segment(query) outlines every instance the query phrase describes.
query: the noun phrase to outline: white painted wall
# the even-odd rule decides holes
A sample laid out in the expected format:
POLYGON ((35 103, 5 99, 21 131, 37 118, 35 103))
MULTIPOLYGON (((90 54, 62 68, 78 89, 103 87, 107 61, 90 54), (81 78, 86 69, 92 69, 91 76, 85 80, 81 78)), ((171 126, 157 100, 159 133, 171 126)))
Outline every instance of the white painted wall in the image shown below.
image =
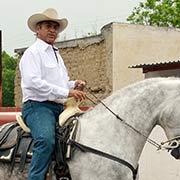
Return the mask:
MULTIPOLYGON (((117 23, 113 23, 113 60, 112 64, 113 82, 113 91, 114 91, 134 82, 144 79, 144 74, 142 73, 142 69, 129 69, 128 66, 133 65, 148 63, 152 63, 174 61, 180 60, 180 30, 171 28, 162 28, 147 26, 117 23)), ((146 144, 141 157, 140 162, 139 180, 180 180, 180 162, 176 160, 170 155, 166 152, 156 151, 156 149, 149 144, 146 144)), ((150 137, 160 142, 166 140, 165 135, 163 131, 160 127, 156 127, 153 131, 150 137)), ((158 72, 160 76, 163 76, 163 72, 158 72)), ((152 74, 149 73, 148 76, 152 78, 152 74)), ((180 72, 175 70, 175 74, 176 73, 180 72)))

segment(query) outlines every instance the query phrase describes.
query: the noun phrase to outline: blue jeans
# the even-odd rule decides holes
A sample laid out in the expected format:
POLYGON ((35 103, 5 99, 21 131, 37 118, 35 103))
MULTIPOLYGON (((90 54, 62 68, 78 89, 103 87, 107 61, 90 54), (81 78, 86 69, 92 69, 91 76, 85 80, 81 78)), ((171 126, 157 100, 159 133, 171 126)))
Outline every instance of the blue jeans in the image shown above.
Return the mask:
POLYGON ((63 105, 58 104, 49 102, 47 101, 41 102, 31 101, 27 101, 23 106, 22 111, 22 115, 25 122, 30 129, 34 140, 33 154, 31 162, 29 171, 28 180, 44 180, 50 163, 51 161, 51 156, 55 146, 55 129, 56 123, 60 114, 63 110, 63 105))

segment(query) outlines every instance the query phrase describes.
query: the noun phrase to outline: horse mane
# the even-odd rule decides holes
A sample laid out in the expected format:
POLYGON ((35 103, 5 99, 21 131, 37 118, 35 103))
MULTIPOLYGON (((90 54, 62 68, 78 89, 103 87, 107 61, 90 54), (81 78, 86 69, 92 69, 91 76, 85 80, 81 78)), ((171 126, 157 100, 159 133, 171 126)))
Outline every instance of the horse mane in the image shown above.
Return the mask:
MULTIPOLYGON (((161 119, 165 112, 171 112, 171 116, 175 110, 177 114, 177 108, 180 107, 180 78, 174 77, 158 77, 156 78, 151 78, 145 79, 129 85, 118 90, 114 92, 108 97, 102 100, 106 105, 112 109, 115 113, 118 112, 118 108, 123 110, 119 111, 121 116, 124 116, 126 110, 125 106, 130 107, 130 105, 126 103, 131 103, 134 108, 133 107, 131 108, 134 112, 135 106, 143 106, 147 108, 148 108, 149 104, 153 105, 155 109, 154 110, 153 117, 151 118, 156 118, 161 119), (159 100, 164 99, 163 103, 159 106, 156 105, 157 104, 159 105, 159 102, 156 101, 158 100, 159 98, 159 100)), ((89 110, 90 115, 91 117, 94 112, 94 111, 102 113, 102 110, 104 110, 104 107, 100 104, 99 104, 93 108, 89 110), (92 110, 92 115, 91 113, 92 110)), ((135 112, 138 113, 142 113, 140 112, 135 112)))
MULTIPOLYGON (((156 83, 158 84, 158 88, 161 92, 161 99, 162 101, 156 108, 153 115, 157 120, 157 124, 161 126, 164 129, 170 128, 171 127, 167 127, 167 121, 169 121, 168 125, 171 124, 172 119, 179 118, 180 118, 180 109, 179 111, 180 105, 180 78, 176 77, 170 77, 166 78, 157 78, 158 81, 156 83)), ((168 138, 170 135, 170 134, 166 134, 168 138)), ((176 121, 174 122, 179 122, 177 121, 176 121)), ((167 132, 167 130, 164 131, 167 132)), ((178 135, 178 132, 177 133, 178 135)))
MULTIPOLYGON (((127 96, 133 93, 141 94, 141 93, 145 91, 147 92, 148 88, 152 88, 156 86, 159 86, 159 88, 163 87, 165 85, 170 86, 168 87, 172 90, 173 85, 175 88, 178 84, 180 87, 180 78, 176 77, 156 77, 154 78, 150 78, 139 81, 122 88, 112 93, 112 95, 106 98, 105 101, 112 101, 112 99, 116 98, 122 94, 124 95, 122 96, 127 96)), ((176 88, 172 94, 173 98, 175 96, 179 96, 180 94, 180 90, 178 91, 176 91, 176 88)))

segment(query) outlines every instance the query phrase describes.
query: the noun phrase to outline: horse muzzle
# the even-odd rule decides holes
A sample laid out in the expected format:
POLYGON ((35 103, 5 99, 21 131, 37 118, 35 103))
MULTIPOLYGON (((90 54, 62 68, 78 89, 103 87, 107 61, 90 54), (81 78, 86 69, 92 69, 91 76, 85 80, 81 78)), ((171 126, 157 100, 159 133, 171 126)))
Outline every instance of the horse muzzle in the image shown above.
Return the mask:
POLYGON ((179 159, 180 161, 180 145, 176 148, 172 149, 170 153, 174 158, 178 160, 179 159))

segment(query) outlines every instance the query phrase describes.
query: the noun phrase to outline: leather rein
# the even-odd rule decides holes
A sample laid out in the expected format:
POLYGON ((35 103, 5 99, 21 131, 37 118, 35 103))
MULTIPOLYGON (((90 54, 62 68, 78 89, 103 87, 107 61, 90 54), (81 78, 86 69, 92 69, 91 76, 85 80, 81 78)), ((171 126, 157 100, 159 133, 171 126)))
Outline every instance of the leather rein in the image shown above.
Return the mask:
MULTIPOLYGON (((69 145, 70 145, 80 151, 84 153, 89 152, 87 153, 92 153, 103 157, 117 162, 121 164, 122 164, 127 167, 132 171, 133 179, 134 180, 136 180, 137 175, 138 171, 138 165, 135 169, 133 166, 133 165, 128 162, 127 161, 115 156, 110 154, 96 149, 82 144, 75 141, 76 140, 69 139, 67 143, 69 145)), ((115 117, 123 122, 127 125, 129 126, 135 131, 141 134, 141 133, 131 126, 124 121, 108 107, 97 97, 93 94, 92 94, 102 105, 106 107, 106 109, 108 109, 115 117)), ((96 104, 91 98, 87 97, 87 99, 88 99, 95 104, 96 104)), ((155 142, 155 146, 157 147, 157 146, 159 147, 155 142)), ((149 137, 144 136, 147 138, 149 137)))
MULTIPOLYGON (((93 94, 86 88, 86 89, 89 93, 90 94, 99 102, 109 111, 119 120, 127 126, 145 138, 146 138, 146 141, 150 143, 152 145, 158 149, 156 150, 160 150, 164 149, 170 151, 168 150, 172 150, 178 147, 179 145, 180 147, 180 136, 177 136, 167 140, 168 141, 161 142, 161 144, 158 143, 150 138, 146 135, 145 135, 135 128, 129 124, 124 120, 117 114, 113 111, 102 101, 96 96, 93 94), (168 145, 165 144, 169 143, 168 144, 168 145)), ((87 97, 87 99, 89 99, 93 104, 97 105, 98 104, 91 99, 92 98, 87 97)))
MULTIPOLYGON (((129 124, 116 113, 112 110, 102 101, 96 96, 88 91, 95 99, 99 102, 109 111, 119 120, 124 124, 129 127, 129 128, 133 130, 137 133, 144 137, 145 139, 146 137, 147 142, 148 142, 152 145, 156 147, 157 149, 161 149, 161 145, 159 144, 155 141, 151 139, 146 135, 145 135, 131 125, 129 124)), ((92 98, 87 97, 87 99, 88 99, 93 103, 96 105, 98 104, 91 99, 92 98)))
MULTIPOLYGON (((151 139, 129 124, 124 120, 117 114, 113 111, 96 96, 93 94, 86 88, 86 89, 89 93, 90 94, 99 102, 109 111, 119 120, 127 126, 145 138, 147 139, 145 140, 158 149, 156 150, 165 149, 173 149, 177 148, 178 145, 180 145, 180 140, 178 141, 176 140, 179 139, 180 139, 180 137, 180 136, 174 138, 167 141, 161 143, 161 145, 159 144, 155 141, 151 139), (177 143, 174 147, 173 145, 165 146, 163 145, 170 142, 174 142, 173 140, 174 140, 179 143, 177 143)), ((125 160, 121 159, 120 158, 110 154, 93 148, 77 142, 71 139, 69 139, 68 144, 79 150, 84 153, 86 152, 95 154, 111 160, 118 162, 118 163, 122 164, 127 167, 132 171, 133 176, 133 180, 136 180, 137 175, 138 171, 138 164, 136 168, 134 168, 130 163, 125 160)), ((88 98, 93 104, 97 105, 97 103, 92 100, 92 99, 87 96, 87 100, 88 98)), ((174 143, 170 143, 172 144, 174 143)))
MULTIPOLYGON (((121 159, 120 158, 107 153, 93 148, 82 144, 75 141, 71 139, 68 142, 68 144, 81 151, 82 152, 86 152, 95 154, 103 157, 117 162, 124 165, 125 166, 129 168, 132 172, 133 176, 133 180, 136 180, 137 175, 138 171, 138 165, 135 169, 130 163, 125 160, 121 159)), ((170 148, 170 147, 163 147, 164 144, 175 139, 175 138, 166 142, 162 142, 161 145, 159 144, 155 141, 151 139, 146 135, 145 135, 135 128, 129 124, 124 120, 117 114, 113 111, 96 96, 93 94, 86 88, 86 89, 89 93, 90 94, 99 102, 109 111, 119 120, 131 129, 145 138, 146 138, 146 141, 150 143, 150 144, 154 146, 159 150, 163 148, 166 149, 170 148)), ((92 100, 92 99, 87 96, 87 100, 88 98, 93 104, 97 105, 97 103, 92 100)), ((175 148, 175 147, 170 146, 172 147, 171 148, 175 148)), ((177 137, 176 138, 177 140, 177 137)))

